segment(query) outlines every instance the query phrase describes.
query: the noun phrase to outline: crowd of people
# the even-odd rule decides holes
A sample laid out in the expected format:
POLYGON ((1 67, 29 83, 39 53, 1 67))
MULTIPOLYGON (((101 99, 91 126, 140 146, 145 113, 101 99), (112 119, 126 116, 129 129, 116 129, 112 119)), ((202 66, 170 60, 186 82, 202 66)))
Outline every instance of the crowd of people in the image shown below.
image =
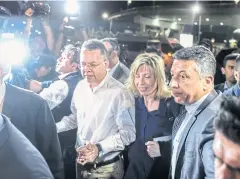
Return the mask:
MULTIPOLYGON (((31 58, 23 68, 13 67, 7 62, 5 51, 0 52, 0 100, 1 104, 0 129, 0 178, 7 179, 53 179, 97 179, 101 178, 110 179, 168 179, 204 179, 240 179, 240 117, 239 113, 240 105, 240 54, 234 53, 227 55, 223 60, 222 72, 226 78, 225 83, 214 86, 214 78, 217 67, 217 62, 207 43, 177 50, 173 55, 173 59, 170 64, 166 64, 160 53, 148 49, 138 55, 131 65, 130 69, 121 62, 120 57, 121 50, 117 40, 113 38, 95 39, 84 39, 83 44, 67 44, 60 53, 64 35, 60 29, 58 41, 54 44, 53 35, 48 23, 44 18, 41 22, 44 28, 47 43, 42 42, 41 37, 29 42, 31 53, 31 58)), ((26 26, 26 34, 30 32, 31 22, 31 12, 27 12, 28 20, 26 26)))

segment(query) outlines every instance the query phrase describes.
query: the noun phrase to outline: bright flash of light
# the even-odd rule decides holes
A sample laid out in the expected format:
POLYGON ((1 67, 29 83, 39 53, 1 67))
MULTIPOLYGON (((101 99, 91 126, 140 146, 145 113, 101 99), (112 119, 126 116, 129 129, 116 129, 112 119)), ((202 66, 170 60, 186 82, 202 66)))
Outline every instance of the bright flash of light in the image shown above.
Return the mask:
POLYGON ((108 13, 106 12, 105 11, 102 15, 103 18, 106 19, 109 17, 108 13))
POLYGON ((0 42, 0 52, 1 50, 0 57, 0 63, 6 63, 10 65, 15 65, 22 64, 27 56, 29 52, 28 48, 24 44, 23 42, 16 40, 4 40, 0 42))
POLYGON ((66 13, 69 14, 75 14, 79 12, 79 6, 77 1, 73 0, 69 0, 66 2, 65 9, 66 13))
POLYGON ((192 11, 195 13, 199 13, 201 11, 201 7, 197 4, 193 6, 192 11))

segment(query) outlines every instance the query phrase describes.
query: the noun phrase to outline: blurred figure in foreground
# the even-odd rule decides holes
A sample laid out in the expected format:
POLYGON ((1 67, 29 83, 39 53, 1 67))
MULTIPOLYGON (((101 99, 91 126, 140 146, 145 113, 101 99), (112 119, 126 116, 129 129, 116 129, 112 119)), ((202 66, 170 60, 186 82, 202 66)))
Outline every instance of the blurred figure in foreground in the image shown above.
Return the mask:
POLYGON ((240 122, 240 115, 239 111, 240 107, 240 100, 235 97, 230 97, 222 102, 220 110, 218 114, 215 119, 215 126, 216 132, 213 147, 214 152, 215 156, 215 179, 240 179, 240 122))

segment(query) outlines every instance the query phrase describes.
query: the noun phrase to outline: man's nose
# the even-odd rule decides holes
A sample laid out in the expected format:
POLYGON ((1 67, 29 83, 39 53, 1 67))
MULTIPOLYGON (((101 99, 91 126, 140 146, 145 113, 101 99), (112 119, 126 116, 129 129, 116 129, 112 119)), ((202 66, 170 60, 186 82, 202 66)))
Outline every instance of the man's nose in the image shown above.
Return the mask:
POLYGON ((170 82, 170 87, 173 88, 178 88, 179 86, 178 81, 177 83, 177 79, 176 81, 173 77, 170 82))
POLYGON ((227 167, 224 163, 218 170, 219 170, 217 175, 216 179, 234 179, 232 175, 232 173, 227 167))

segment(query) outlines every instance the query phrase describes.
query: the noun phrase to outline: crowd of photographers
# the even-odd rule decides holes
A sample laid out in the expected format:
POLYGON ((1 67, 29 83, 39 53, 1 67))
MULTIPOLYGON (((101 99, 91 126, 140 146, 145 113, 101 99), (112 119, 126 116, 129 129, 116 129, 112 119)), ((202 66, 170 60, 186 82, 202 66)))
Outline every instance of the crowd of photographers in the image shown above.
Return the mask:
POLYGON ((117 39, 113 38, 92 39, 83 27, 76 28, 68 26, 69 18, 64 18, 59 27, 57 33, 53 32, 49 18, 50 6, 45 3, 33 2, 25 4, 23 8, 26 22, 22 37, 29 48, 29 52, 23 64, 13 65, 5 62, 9 51, 0 43, 0 108, 1 112, 0 121, 0 178, 7 179, 41 179, 45 178, 66 179, 100 178, 113 179, 149 179, 170 178, 174 179, 193 178, 239 179, 240 133, 239 99, 230 96, 240 97, 240 55, 238 51, 234 51, 223 58, 221 73, 226 77, 224 82, 214 86, 214 78, 217 67, 217 63, 212 51, 212 45, 210 40, 204 39, 196 46, 185 48, 181 46, 173 47, 173 54, 167 54, 153 46, 149 46, 135 58, 131 59, 132 63, 130 69, 126 62, 126 55, 121 49, 117 39), (33 22, 42 26, 44 35, 30 36, 33 22))

